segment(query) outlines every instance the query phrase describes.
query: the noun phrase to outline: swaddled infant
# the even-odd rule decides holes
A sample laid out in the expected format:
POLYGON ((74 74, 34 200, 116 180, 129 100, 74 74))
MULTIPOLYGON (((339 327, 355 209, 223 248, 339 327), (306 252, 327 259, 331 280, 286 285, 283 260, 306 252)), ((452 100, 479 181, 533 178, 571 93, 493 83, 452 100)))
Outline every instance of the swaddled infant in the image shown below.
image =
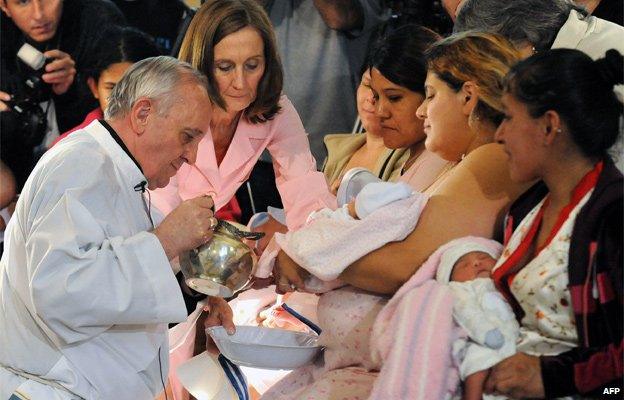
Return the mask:
POLYGON ((519 330, 519 326, 510 306, 496 288, 490 276, 500 254, 494 253, 492 249, 475 242, 463 242, 446 251, 441 257, 436 276, 438 282, 449 285, 454 297, 453 314, 454 321, 467 332, 468 337, 457 340, 453 345, 453 356, 459 367, 461 378, 464 382, 463 399, 497 398, 493 396, 483 396, 483 388, 489 368, 515 353, 519 330))
POLYGON ((357 219, 362 220, 368 217, 375 211, 394 202, 418 195, 409 185, 403 182, 387 182, 382 181, 370 183, 363 187, 352 202, 343 205, 336 210, 324 209, 311 213, 307 220, 310 221, 322 218, 329 218, 347 220, 357 219))

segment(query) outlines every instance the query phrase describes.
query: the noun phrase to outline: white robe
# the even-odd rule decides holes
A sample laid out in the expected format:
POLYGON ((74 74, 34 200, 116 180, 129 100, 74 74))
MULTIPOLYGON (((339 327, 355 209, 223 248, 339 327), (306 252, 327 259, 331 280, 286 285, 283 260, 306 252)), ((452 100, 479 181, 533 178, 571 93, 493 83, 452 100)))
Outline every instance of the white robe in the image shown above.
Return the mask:
POLYGON ((165 380, 168 372, 167 322, 185 321, 186 309, 170 264, 158 239, 147 231, 152 228, 142 194, 133 187, 145 179, 139 168, 99 122, 95 121, 82 131, 73 134, 44 155, 26 182, 5 235, 5 249, 0 264, 0 399, 7 399, 20 384, 24 389, 31 381, 10 372, 4 366, 56 382, 78 396, 89 399, 151 399, 162 391, 161 375, 165 380))

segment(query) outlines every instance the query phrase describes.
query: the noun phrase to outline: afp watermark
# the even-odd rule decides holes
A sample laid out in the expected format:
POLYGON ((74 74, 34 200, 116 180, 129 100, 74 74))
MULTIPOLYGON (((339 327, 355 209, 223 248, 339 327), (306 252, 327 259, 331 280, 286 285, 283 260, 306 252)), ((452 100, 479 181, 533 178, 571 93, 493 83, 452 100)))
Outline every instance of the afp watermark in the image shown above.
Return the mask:
POLYGON ((603 389, 603 395, 617 395, 620 393, 621 389, 618 387, 608 387, 603 389))

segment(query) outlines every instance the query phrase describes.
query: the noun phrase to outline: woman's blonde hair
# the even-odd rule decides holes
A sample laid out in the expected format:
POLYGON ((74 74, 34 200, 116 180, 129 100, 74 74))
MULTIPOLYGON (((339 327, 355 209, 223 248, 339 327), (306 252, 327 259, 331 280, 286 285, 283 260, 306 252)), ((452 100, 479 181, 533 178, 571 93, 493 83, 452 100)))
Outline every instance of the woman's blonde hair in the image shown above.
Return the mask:
POLYGON ((478 94, 479 100, 474 110, 475 116, 485 119, 498 126, 502 120, 503 112, 501 99, 503 92, 503 80, 510 68, 521 59, 521 55, 509 41, 500 35, 491 33, 470 31, 456 34, 435 43, 426 53, 427 62, 429 71, 433 72, 456 92, 460 90, 465 82, 473 82, 478 88, 478 94))
POLYGON ((283 83, 283 72, 276 46, 276 39, 272 25, 262 6, 255 0, 208 0, 202 5, 193 18, 183 40, 178 58, 187 62, 207 75, 209 84, 209 93, 213 102, 225 109, 225 102, 219 93, 214 74, 214 48, 223 38, 248 26, 255 28, 259 33, 263 41, 264 46, 265 70, 258 86, 256 99, 248 106, 243 115, 252 123, 260 123, 272 119, 280 109, 279 104, 283 83))

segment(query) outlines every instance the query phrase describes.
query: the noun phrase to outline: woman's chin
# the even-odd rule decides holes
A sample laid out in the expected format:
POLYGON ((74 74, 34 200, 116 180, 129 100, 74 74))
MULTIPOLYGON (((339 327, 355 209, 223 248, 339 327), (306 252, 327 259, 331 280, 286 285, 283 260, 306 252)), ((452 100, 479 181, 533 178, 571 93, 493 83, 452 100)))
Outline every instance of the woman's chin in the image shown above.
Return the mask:
POLYGON ((234 101, 230 100, 232 101, 227 102, 226 107, 227 105, 227 111, 232 112, 238 112, 243 111, 248 108, 251 103, 252 102, 244 101, 234 101))

